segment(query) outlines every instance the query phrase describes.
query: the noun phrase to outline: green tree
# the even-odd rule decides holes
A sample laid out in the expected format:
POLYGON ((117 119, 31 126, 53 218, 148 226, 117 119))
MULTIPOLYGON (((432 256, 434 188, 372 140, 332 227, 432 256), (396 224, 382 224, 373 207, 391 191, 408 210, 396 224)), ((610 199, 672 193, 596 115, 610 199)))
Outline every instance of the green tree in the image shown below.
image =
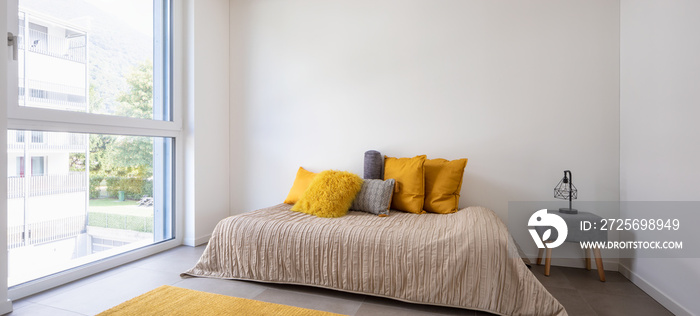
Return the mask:
POLYGON ((111 172, 111 168, 110 164, 107 160, 106 156, 108 148, 112 148, 111 144, 115 141, 115 137, 111 135, 91 134, 89 139, 90 143, 90 169, 91 175, 101 175, 103 176, 111 172))
MULTIPOLYGON (((126 176, 142 178, 152 177, 153 146, 152 137, 117 136, 112 138, 110 145, 106 149, 104 157, 106 161, 105 166, 110 172, 120 176, 126 176)), ((117 99, 120 103, 116 111, 116 115, 146 119, 153 119, 153 68, 151 60, 146 60, 133 69, 125 78, 129 89, 117 95, 117 99)))
POLYGON ((69 171, 72 172, 84 172, 85 170, 85 153, 83 152, 81 153, 70 153, 69 156, 69 171))
MULTIPOLYGON (((95 176, 112 176, 143 179, 149 179, 152 175, 153 149, 153 140, 149 137, 102 135, 92 134, 90 138, 90 171, 95 176)), ((147 119, 152 119, 153 98, 152 61, 146 60, 131 71, 125 78, 129 89, 118 94, 117 99, 119 104, 114 114, 122 116, 147 119)), ((91 88, 91 100, 90 108, 97 111, 104 110, 104 102, 95 91, 91 88)))
POLYGON ((153 147, 152 137, 128 136, 117 136, 105 152, 106 167, 112 175, 134 177, 144 179, 152 177, 153 147))
POLYGON ((91 82, 89 86, 89 113, 106 114, 106 110, 104 100, 101 95, 94 83, 91 82))
POLYGON ((153 119, 153 66, 151 60, 146 60, 135 68, 126 78, 129 90, 121 93, 116 97, 120 104, 116 112, 117 115, 138 118, 153 119))

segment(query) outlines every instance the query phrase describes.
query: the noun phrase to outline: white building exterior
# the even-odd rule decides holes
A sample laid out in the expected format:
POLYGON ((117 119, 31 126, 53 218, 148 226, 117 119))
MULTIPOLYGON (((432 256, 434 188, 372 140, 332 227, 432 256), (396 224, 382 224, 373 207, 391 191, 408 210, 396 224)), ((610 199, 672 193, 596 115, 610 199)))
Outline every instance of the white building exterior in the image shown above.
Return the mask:
MULTIPOLYGON (((84 157, 89 157, 88 135, 34 131, 12 131, 8 132, 8 207, 9 249, 65 238, 69 235, 76 235, 85 231, 87 210, 89 174, 86 167, 81 171, 70 171, 70 154, 80 154, 84 157)), ((43 15, 20 9, 18 42, 19 46, 19 105, 24 106, 87 112, 88 108, 89 86, 87 72, 88 60, 87 31, 64 21, 60 21, 43 15)))
MULTIPOLYGON (((59 253, 68 260, 85 255, 91 251, 86 241, 89 188, 89 168, 84 167, 82 171, 70 171, 71 154, 89 159, 89 143, 87 134, 79 134, 33 131, 9 130, 8 135, 8 235, 9 267, 12 272, 11 285, 32 279, 38 267, 31 266, 52 252, 59 253)), ((64 21, 59 21, 20 8, 18 41, 19 81, 18 101, 20 106, 87 112, 89 101, 87 31, 64 21)))
POLYGON ((26 10, 20 8, 18 40, 20 53, 18 61, 19 67, 19 104, 36 107, 87 112, 89 91, 88 76, 88 35, 87 31, 66 21, 60 21, 48 16, 26 10))

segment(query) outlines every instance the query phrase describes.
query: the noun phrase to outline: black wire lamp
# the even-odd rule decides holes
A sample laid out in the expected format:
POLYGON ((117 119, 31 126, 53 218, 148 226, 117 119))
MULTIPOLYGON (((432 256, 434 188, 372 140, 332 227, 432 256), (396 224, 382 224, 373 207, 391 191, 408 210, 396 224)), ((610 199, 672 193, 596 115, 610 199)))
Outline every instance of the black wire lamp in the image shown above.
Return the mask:
POLYGON ((569 208, 560 208, 558 212, 569 214, 577 214, 578 210, 572 208, 572 200, 577 198, 577 190, 573 183, 572 173, 568 170, 564 170, 564 177, 562 178, 554 189, 554 197, 560 199, 569 200, 569 208))

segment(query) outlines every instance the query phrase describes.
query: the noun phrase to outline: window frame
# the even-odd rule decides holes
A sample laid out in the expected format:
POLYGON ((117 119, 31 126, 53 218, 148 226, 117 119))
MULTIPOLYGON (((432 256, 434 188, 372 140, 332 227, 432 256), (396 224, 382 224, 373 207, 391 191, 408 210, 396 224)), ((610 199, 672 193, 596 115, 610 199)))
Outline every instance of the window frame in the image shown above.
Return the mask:
MULTIPOLYGON (((151 245, 25 283, 16 285, 8 289, 8 299, 18 299, 107 270, 144 257, 181 245, 183 238, 183 206, 182 185, 177 177, 183 174, 183 114, 182 101, 173 97, 173 87, 183 87, 181 68, 175 66, 176 62, 182 62, 182 56, 178 53, 174 53, 175 47, 174 42, 180 41, 187 36, 181 24, 172 23, 175 17, 183 17, 183 0, 154 0, 154 6, 160 6, 165 14, 161 20, 154 9, 154 27, 162 27, 163 38, 155 38, 158 33, 154 33, 154 92, 158 81, 164 84, 160 88, 163 93, 154 96, 154 105, 160 101, 166 106, 165 115, 170 117, 169 121, 145 119, 99 114, 20 106, 18 100, 18 65, 16 60, 12 60, 11 49, 7 61, 7 119, 5 129, 27 130, 47 132, 63 132, 155 137, 163 137, 172 139, 170 151, 171 157, 164 163, 171 172, 165 183, 171 193, 168 199, 170 230, 164 233, 171 234, 172 238, 155 242, 151 245), (159 52, 163 59, 159 70, 155 57, 159 52)), ((7 0, 7 31, 17 35, 18 29, 18 0, 7 0)), ((0 281, 7 285, 7 274, 0 276, 0 281)), ((159 114, 154 113, 154 118, 158 118, 159 114)))

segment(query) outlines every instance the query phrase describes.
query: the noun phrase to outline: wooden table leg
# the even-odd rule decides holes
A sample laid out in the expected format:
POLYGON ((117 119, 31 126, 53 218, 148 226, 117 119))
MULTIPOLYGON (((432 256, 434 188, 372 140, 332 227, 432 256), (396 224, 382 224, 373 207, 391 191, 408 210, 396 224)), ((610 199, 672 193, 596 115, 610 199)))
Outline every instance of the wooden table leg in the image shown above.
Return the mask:
POLYGON ((545 266, 544 276, 548 276, 550 275, 551 259, 552 249, 548 247, 547 247, 546 251, 545 266))
POLYGON ((605 276, 603 264, 602 259, 600 252, 600 249, 596 247, 597 248, 593 248, 593 252, 595 257, 596 265, 598 271, 599 277, 601 282, 605 282, 605 276))
POLYGON ((543 254, 544 250, 545 249, 541 248, 538 251, 538 255, 536 263, 537 265, 541 265, 542 259, 543 254))
POLYGON ((585 258, 585 262, 586 268, 589 272, 591 269, 591 261, 590 252, 590 248, 584 248, 585 258))

